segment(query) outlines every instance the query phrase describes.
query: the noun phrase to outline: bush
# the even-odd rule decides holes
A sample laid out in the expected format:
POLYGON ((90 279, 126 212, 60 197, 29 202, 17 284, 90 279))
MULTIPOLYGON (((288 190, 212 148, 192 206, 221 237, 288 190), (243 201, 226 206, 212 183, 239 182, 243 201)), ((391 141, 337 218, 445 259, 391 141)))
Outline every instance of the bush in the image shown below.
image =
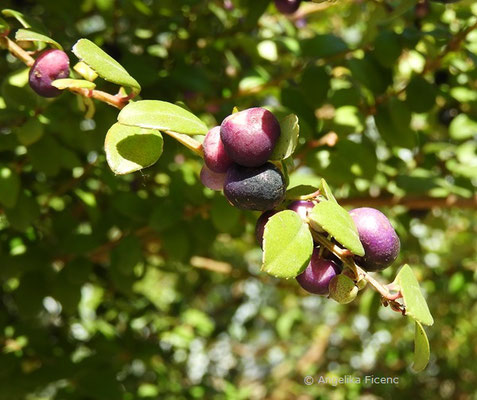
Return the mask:
MULTIPOLYGON (((301 2, 296 12, 284 15, 268 0, 99 1, 69 2, 4 0, 0 20, 0 279, 1 399, 170 399, 359 398, 367 394, 382 398, 471 398, 475 392, 476 300, 476 165, 477 105, 476 93, 477 6, 471 1, 301 2), (260 213, 232 207, 221 192, 208 189, 200 181, 204 135, 233 113, 256 107, 266 107, 280 123, 280 137, 255 169, 268 160, 270 169, 287 185, 286 200, 262 218, 256 234, 263 243, 263 253, 256 241, 254 228, 260 213), (389 218, 401 241, 401 251, 394 265, 375 275, 368 274, 352 256, 364 254, 355 224, 344 207, 377 207, 389 218), (307 269, 312 253, 345 267, 334 279, 331 297, 345 304, 362 289, 348 305, 305 292, 293 278, 307 269), (29 85, 29 69, 42 52, 55 48, 67 52, 72 70, 53 77, 47 94, 65 92, 52 99, 39 96, 29 85), (284 209, 294 201, 314 201, 314 207, 304 214, 284 209)), ((223 185, 223 172, 204 170, 202 179, 216 189, 223 185)), ((233 165, 234 170, 251 168, 233 165)))

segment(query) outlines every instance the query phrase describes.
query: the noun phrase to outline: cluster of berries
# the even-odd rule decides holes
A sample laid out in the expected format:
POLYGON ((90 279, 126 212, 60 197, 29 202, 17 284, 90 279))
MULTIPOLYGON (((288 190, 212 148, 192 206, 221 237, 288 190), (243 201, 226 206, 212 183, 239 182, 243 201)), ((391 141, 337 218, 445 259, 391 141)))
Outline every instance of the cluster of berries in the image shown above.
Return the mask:
MULTIPOLYGON (((367 271, 380 271, 390 266, 398 257, 400 250, 400 241, 388 218, 383 213, 373 208, 364 207, 354 209, 349 212, 357 228, 360 240, 366 253, 363 257, 355 257, 355 262, 367 271)), ((302 288, 311 293, 330 297, 342 304, 349 303, 355 299, 359 290, 363 289, 366 284, 365 280, 357 281, 351 270, 347 268, 343 269, 342 262, 327 250, 316 245, 309 264, 305 270, 295 278, 302 288)), ((315 205, 312 201, 303 201, 299 200, 291 203, 287 208, 296 212, 303 220, 307 222, 308 214, 315 205)), ((269 219, 279 211, 271 210, 262 214, 257 221, 255 233, 258 242, 262 247, 265 226, 269 219)))
POLYGON ((280 124, 274 115, 269 111, 263 108, 252 108, 232 114, 223 120, 221 125, 210 130, 206 136, 203 145, 205 166, 203 167, 200 175, 202 183, 213 190, 223 190, 225 196, 232 205, 241 209, 263 211, 272 209, 279 205, 284 199, 286 188, 285 178, 280 170, 269 160, 281 134, 280 124))

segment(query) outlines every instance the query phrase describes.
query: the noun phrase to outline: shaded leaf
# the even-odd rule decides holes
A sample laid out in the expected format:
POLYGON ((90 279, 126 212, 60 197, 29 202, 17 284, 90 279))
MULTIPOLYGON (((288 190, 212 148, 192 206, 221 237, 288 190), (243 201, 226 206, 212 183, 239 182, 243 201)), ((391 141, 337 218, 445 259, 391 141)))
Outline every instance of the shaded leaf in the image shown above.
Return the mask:
POLYGON ((116 174, 126 174, 137 171, 152 165, 158 160, 162 153, 163 149, 163 139, 161 134, 157 130, 153 130, 123 125, 119 123, 115 123, 109 130, 106 135, 105 142, 105 149, 107 161, 112 171, 116 174))
POLYGON ((15 171, 10 168, 6 166, 0 166, 0 204, 6 207, 14 207, 17 201, 20 190, 20 177, 15 171))
POLYGON ((422 325, 417 321, 415 321, 415 336, 414 343, 415 341, 414 358, 414 362, 412 368, 414 371, 419 372, 425 369, 429 361, 430 357, 430 348, 429 341, 427 337, 426 333, 422 325))
POLYGON ((296 115, 292 114, 284 118, 280 121, 281 133, 278 141, 270 157, 271 160, 282 160, 287 158, 291 156, 295 150, 298 142, 300 128, 298 118, 296 115))

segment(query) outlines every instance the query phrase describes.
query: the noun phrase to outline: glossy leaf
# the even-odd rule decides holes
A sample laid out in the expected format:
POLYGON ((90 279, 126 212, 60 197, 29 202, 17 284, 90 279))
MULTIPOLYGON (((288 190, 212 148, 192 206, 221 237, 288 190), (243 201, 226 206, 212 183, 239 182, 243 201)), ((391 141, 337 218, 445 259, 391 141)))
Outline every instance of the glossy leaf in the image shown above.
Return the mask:
POLYGON ((334 201, 326 200, 319 203, 313 208, 309 214, 309 217, 312 228, 319 230, 321 228, 337 240, 341 244, 355 254, 359 256, 364 256, 364 249, 360 241, 356 226, 348 212, 334 201))
POLYGON ((94 70, 99 76, 108 81, 119 85, 132 88, 134 92, 139 93, 141 88, 138 82, 115 60, 95 44, 87 39, 80 39, 73 47, 72 51, 78 58, 94 70))
POLYGON ((294 278, 306 268, 310 260, 313 250, 313 240, 308 225, 294 211, 286 210, 278 213, 270 218, 265 227, 263 245, 263 260, 262 271, 279 278, 294 278))
POLYGON ((434 321, 427 304, 421 292, 418 281, 416 279, 412 270, 408 265, 404 265, 401 269, 396 277, 396 281, 400 287, 406 309, 406 314, 425 325, 433 325, 434 321))
POLYGON ((287 158, 291 156, 295 150, 298 142, 300 128, 298 118, 296 115, 292 114, 284 118, 280 122, 281 134, 277 143, 270 157, 271 160, 282 160, 287 158))
POLYGON ((152 165, 158 160, 162 153, 163 149, 163 139, 161 134, 156 130, 145 129, 138 127, 126 126, 116 122, 109 130, 106 135, 105 142, 105 147, 107 162, 113 172, 119 175, 126 174, 137 171, 152 165))
POLYGON ((62 46, 57 42, 51 38, 47 36, 30 30, 24 29, 20 29, 16 32, 15 39, 18 41, 31 41, 51 44, 52 45, 58 49, 63 50, 62 46))
POLYGON ((419 372, 425 369, 429 361, 430 357, 430 347, 426 332, 420 322, 415 321, 414 357, 414 362, 412 368, 415 372, 419 372))
POLYGON ((191 135, 205 135, 208 131, 207 126, 196 116, 183 108, 171 103, 157 100, 144 100, 131 103, 121 110, 118 117, 118 121, 122 124, 166 131, 171 131, 191 135))

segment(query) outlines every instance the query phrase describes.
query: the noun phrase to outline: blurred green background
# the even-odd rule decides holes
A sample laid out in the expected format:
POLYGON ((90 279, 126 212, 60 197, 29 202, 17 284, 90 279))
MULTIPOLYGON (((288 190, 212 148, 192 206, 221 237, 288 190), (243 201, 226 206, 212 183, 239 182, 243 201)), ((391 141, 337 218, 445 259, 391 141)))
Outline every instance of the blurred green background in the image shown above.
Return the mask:
MULTIPOLYGON (((475 200, 477 171, 477 2, 466 0, 450 5, 422 0, 341 0, 319 3, 304 2, 295 17, 284 17, 267 0, 239 0, 226 10, 222 1, 169 0, 84 0, 78 1, 2 0, 1 8, 14 8, 37 19, 68 51, 81 36, 91 39, 120 62, 143 85, 142 98, 183 102, 212 128, 236 107, 269 106, 280 116, 293 111, 300 117, 301 137, 292 184, 315 184, 324 176, 345 205, 375 204, 390 217, 402 241, 402 253, 397 263, 380 275, 383 280, 392 281, 400 265, 409 262, 419 279, 436 322, 427 330, 431 344, 431 361, 424 373, 412 373, 413 326, 407 319, 381 306, 378 294, 366 288, 350 306, 307 294, 293 281, 281 281, 260 273, 261 251, 254 241, 254 225, 258 214, 231 208, 221 194, 206 190, 198 180, 202 160, 165 136, 165 152, 155 166, 128 176, 113 176, 106 163, 103 147, 105 133, 116 119, 117 110, 97 102, 94 118, 86 120, 83 101, 69 92, 52 101, 38 98, 25 84, 24 66, 0 49, 0 400, 93 399, 382 399, 477 399, 477 246, 475 200), (315 377, 399 377, 399 385, 327 384, 304 385, 304 376, 315 377), (392 206, 390 198, 402 199, 408 206, 392 206)), ((103 83, 100 88, 115 93, 115 86, 103 83)))

